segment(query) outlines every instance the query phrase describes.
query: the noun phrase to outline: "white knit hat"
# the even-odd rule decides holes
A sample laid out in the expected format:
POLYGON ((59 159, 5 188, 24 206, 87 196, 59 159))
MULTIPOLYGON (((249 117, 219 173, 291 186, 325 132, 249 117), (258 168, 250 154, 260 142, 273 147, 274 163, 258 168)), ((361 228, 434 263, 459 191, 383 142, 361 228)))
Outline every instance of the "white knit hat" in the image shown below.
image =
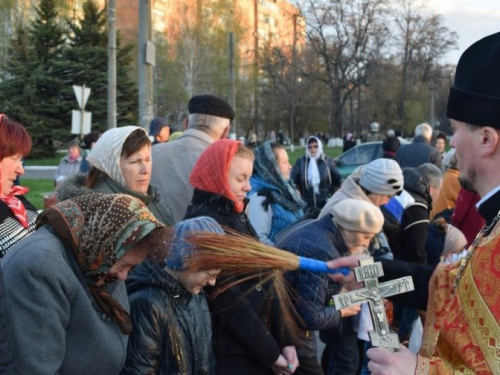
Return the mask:
POLYGON ((357 199, 345 199, 335 204, 332 210, 333 221, 336 225, 348 230, 366 233, 378 233, 381 231, 384 221, 384 217, 380 209, 372 203, 357 199))
POLYGON ((404 184, 403 173, 398 163, 391 159, 381 158, 373 161, 364 166, 361 172, 359 183, 359 185, 370 192, 375 194, 393 196, 402 190, 404 184))

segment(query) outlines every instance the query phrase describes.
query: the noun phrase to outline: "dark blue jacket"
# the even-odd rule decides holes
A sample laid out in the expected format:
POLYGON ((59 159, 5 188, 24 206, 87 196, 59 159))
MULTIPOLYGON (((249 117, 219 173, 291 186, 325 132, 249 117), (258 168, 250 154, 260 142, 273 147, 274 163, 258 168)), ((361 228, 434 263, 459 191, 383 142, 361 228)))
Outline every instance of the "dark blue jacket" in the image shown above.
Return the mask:
MULTIPOLYGON (((340 311, 337 311, 331 302, 333 295, 339 292, 340 286, 332 282, 327 274, 321 274, 298 270, 287 274, 287 279, 297 293, 296 309, 303 321, 305 330, 322 330, 340 327, 341 319, 340 311)), ((331 260, 347 254, 348 251, 340 234, 334 224, 330 215, 326 215, 320 219, 295 224, 278 237, 277 247, 287 250, 297 255, 324 261, 331 260)), ((312 334, 302 340, 299 355, 305 357, 315 355, 315 343, 312 334)))
POLYGON ((407 167, 413 167, 415 168, 425 163, 433 163, 441 169, 442 165, 442 157, 438 150, 430 144, 429 140, 423 136, 416 136, 412 143, 399 147, 396 153, 396 160, 402 168, 407 167))

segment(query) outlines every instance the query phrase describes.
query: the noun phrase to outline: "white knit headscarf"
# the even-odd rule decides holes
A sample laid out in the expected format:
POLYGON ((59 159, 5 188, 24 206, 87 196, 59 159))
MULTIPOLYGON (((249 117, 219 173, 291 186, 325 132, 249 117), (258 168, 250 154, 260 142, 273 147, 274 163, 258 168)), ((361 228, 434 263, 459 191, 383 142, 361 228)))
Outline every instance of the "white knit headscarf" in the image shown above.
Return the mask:
POLYGON ((120 168, 120 160, 124 142, 132 132, 138 129, 143 130, 147 137, 147 133, 143 128, 135 126, 126 126, 111 129, 104 132, 95 144, 87 157, 87 161, 93 166, 105 173, 111 178, 118 183, 125 186, 125 181, 120 168))
POLYGON ((317 161, 321 156, 323 152, 323 148, 322 143, 318 138, 314 136, 310 136, 306 142, 306 154, 309 159, 308 169, 307 174, 309 184, 313 187, 315 195, 319 193, 320 177, 317 161), (308 147, 310 140, 316 140, 318 147, 317 151, 316 156, 313 157, 309 151, 308 147))

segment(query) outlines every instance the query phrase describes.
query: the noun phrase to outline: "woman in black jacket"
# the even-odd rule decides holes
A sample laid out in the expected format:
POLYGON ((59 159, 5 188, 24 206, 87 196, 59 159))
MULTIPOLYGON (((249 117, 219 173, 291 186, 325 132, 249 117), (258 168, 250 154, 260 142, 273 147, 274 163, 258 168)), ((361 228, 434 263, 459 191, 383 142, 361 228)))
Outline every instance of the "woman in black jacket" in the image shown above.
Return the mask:
POLYGON ((326 202, 340 186, 342 182, 342 178, 337 169, 333 160, 323 153, 323 147, 321 141, 313 135, 307 139, 306 146, 306 155, 297 160, 291 172, 291 179, 294 183, 301 194, 302 199, 307 203, 308 208, 320 210, 326 203, 326 202))
MULTIPOLYGON (((283 314, 279 309, 279 305, 269 282, 262 281, 257 274, 256 278, 242 282, 213 298, 209 298, 209 305, 213 318, 214 347, 216 362, 216 374, 221 375, 256 375, 274 375, 273 369, 282 373, 292 373, 298 365, 294 343, 283 320, 283 314)), ((228 139, 213 142, 201 155, 194 167, 190 177, 191 184, 195 187, 192 201, 187 210, 186 218, 205 215, 213 218, 223 227, 257 238, 256 234, 245 213, 247 202, 246 193, 251 190, 249 180, 251 176, 254 156, 253 152, 239 142, 228 139)), ((227 279, 218 285, 226 283, 227 279)))

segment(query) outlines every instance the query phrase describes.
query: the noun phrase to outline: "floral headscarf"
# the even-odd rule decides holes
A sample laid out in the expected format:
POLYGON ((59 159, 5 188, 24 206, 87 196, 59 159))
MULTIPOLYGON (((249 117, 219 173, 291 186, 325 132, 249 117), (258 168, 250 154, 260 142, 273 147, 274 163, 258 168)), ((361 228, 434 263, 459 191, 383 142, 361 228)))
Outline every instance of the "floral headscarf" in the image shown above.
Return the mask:
POLYGON ((49 224, 66 246, 72 250, 78 265, 94 297, 104 311, 116 320, 124 334, 128 334, 132 331, 130 317, 123 307, 117 302, 101 287, 96 287, 95 283, 104 277, 118 260, 155 229, 166 228, 153 215, 139 199, 123 194, 88 193, 59 203, 44 210, 37 218, 37 228, 45 224, 49 224))
POLYGON ((235 203, 235 212, 243 212, 244 208, 244 202, 237 202, 235 196, 232 192, 229 186, 228 176, 230 165, 237 151, 238 147, 241 142, 229 139, 221 139, 211 144, 200 156, 195 164, 190 176, 190 182, 193 187, 216 194, 222 195, 235 203))

